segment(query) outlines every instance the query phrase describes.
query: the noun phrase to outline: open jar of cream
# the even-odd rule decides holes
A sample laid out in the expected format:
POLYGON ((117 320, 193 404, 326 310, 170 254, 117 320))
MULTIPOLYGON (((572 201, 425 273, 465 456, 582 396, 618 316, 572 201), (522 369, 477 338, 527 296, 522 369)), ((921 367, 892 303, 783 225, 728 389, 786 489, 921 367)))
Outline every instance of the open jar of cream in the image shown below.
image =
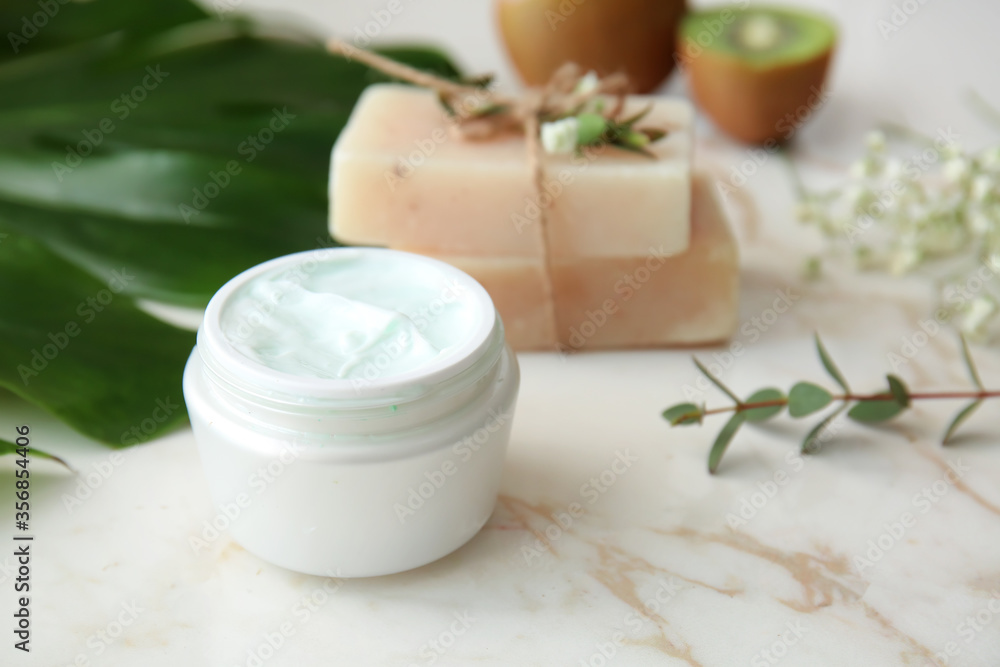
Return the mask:
POLYGON ((505 343, 502 325, 487 292, 469 276, 442 262, 409 253, 373 248, 334 248, 309 251, 268 261, 233 278, 210 301, 184 376, 184 395, 212 497, 233 538, 249 551, 274 564, 314 575, 353 577, 387 574, 414 568, 445 556, 472 538, 486 522, 495 505, 519 382, 517 361, 505 343))

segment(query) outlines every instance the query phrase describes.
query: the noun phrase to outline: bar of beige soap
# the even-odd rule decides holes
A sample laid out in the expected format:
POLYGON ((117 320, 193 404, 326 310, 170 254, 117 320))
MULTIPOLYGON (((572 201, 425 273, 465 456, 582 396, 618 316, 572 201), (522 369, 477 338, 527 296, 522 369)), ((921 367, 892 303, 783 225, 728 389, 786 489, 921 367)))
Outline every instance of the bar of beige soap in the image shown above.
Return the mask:
POLYGON ((544 205, 552 257, 630 257, 642 253, 652 244, 668 256, 687 250, 689 243, 693 111, 685 100, 648 97, 628 97, 625 115, 653 106, 639 126, 666 129, 669 135, 649 147, 656 160, 605 145, 580 155, 544 157, 544 192, 536 192, 532 185, 524 136, 514 133, 479 141, 459 139, 449 129, 451 122, 433 92, 400 84, 371 85, 362 95, 333 149, 330 187, 331 205, 331 232, 336 239, 347 244, 382 245, 398 248, 421 247, 442 255, 538 258, 544 255, 539 212, 544 205))
POLYGON ((490 293, 506 327, 508 341, 517 350, 561 348, 567 350, 700 344, 728 339, 738 324, 739 267, 737 246, 721 208, 704 176, 694 177, 690 248, 680 255, 666 256, 655 245, 634 256, 623 258, 594 257, 557 260, 552 267, 554 301, 546 303, 543 264, 534 259, 436 256, 475 277, 490 293))

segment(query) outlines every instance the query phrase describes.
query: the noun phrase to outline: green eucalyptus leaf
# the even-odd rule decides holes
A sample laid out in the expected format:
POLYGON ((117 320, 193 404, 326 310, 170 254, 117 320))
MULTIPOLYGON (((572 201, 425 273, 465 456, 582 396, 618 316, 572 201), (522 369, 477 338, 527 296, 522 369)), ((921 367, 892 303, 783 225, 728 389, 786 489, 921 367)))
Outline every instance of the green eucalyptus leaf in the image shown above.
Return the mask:
POLYGON ((904 408, 909 407, 910 403, 910 396, 909 391, 904 382, 897 376, 888 374, 887 378, 890 392, 894 398, 897 404, 904 408))
POLYGON ((950 424, 942 440, 942 445, 948 445, 957 430, 979 407, 982 403, 982 400, 976 400, 969 404, 957 414, 950 424))
POLYGON ((474 110, 470 115, 470 117, 481 118, 507 113, 510 111, 510 106, 506 104, 492 103, 493 104, 488 104, 474 110))
MULTIPOLYGON (((29 448, 29 459, 46 459, 51 460, 62 465, 68 469, 72 470, 68 463, 61 458, 30 446, 29 448)), ((22 448, 13 443, 0 439, 0 456, 9 455, 17 455, 18 450, 22 448)))
POLYGON ((650 138, 645 134, 638 131, 630 130, 623 135, 624 142, 635 147, 644 147, 650 143, 650 138))
POLYGON ((799 382, 789 391, 788 402, 789 415, 795 418, 800 418, 821 410, 831 403, 832 395, 824 388, 808 382, 799 382))
POLYGON ((741 425, 746 421, 745 415, 741 412, 736 412, 726 423, 718 435, 713 445, 709 455, 708 468, 711 474, 715 473, 728 446, 741 425))
POLYGON ((591 145, 601 140, 608 126, 607 121, 602 115, 594 113, 584 112, 576 116, 578 122, 577 131, 577 144, 581 146, 591 145))
POLYGON ((846 405, 843 405, 831 413, 811 429, 802 442, 801 447, 801 453, 806 454, 812 454, 816 453, 823 447, 820 438, 824 430, 846 409, 846 405))
POLYGON ((841 387, 845 393, 849 394, 850 390, 845 378, 828 353, 818 334, 815 334, 815 344, 822 363, 828 373, 837 383, 841 387))
POLYGON ((738 406, 741 402, 737 395, 716 377, 695 357, 692 357, 693 361, 697 368, 717 387, 732 399, 738 406))
MULTIPOLYGON (((761 422, 771 418, 781 412, 785 405, 775 405, 764 407, 749 409, 742 411, 745 417, 748 422, 761 422)), ((775 388, 765 388, 753 393, 746 401, 747 404, 781 401, 785 399, 783 392, 775 388)))
POLYGON ((643 133, 648 139, 650 143, 656 142, 666 136, 667 132, 664 130, 653 128, 642 128, 637 131, 643 133))
POLYGON ((698 424, 702 423, 703 411, 699 406, 691 403, 683 403, 671 407, 663 411, 662 416, 673 426, 698 424))
POLYGON ((970 351, 967 340, 964 335, 960 335, 960 339, 963 359, 974 385, 981 391, 983 391, 984 387, 970 351))
POLYGON ((867 400, 858 402, 852 407, 848 413, 848 417, 860 423, 876 423, 886 421, 893 418, 903 411, 905 407, 899 404, 894 398, 890 400, 867 400))

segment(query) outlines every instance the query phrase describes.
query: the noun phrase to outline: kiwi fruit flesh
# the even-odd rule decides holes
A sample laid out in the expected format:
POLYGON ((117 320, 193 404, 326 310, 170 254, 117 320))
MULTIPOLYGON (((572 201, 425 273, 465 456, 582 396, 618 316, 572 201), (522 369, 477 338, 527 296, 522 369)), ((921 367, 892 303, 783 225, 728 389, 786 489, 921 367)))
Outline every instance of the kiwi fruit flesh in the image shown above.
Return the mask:
POLYGON ((823 16, 809 12, 777 7, 722 7, 688 14, 682 22, 678 46, 678 60, 685 66, 692 97, 721 130, 737 139, 751 144, 780 143, 791 138, 802 123, 825 99, 822 91, 836 43, 836 27, 823 16))

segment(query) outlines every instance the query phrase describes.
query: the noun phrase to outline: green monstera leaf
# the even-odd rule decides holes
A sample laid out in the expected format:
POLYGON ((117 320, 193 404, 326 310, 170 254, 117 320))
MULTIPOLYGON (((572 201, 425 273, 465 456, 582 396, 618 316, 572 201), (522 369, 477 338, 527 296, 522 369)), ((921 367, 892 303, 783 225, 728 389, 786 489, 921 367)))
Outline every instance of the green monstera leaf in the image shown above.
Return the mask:
MULTIPOLYGON (((146 314, 136 304, 141 299, 201 307, 229 277, 274 256, 333 244, 327 232, 329 151, 365 86, 385 78, 356 62, 327 54, 320 41, 307 35, 282 33, 230 13, 220 17, 184 0, 161 0, 154 10, 123 0, 61 3, 13 0, 0 8, 0 33, 11 43, 0 59, 0 386, 46 409, 88 437, 116 446, 135 444, 185 420, 179 379, 195 337, 146 314), (154 434, 141 427, 155 422, 154 434)), ((459 75, 449 60, 433 48, 394 48, 382 52, 414 66, 447 76, 459 75)))

